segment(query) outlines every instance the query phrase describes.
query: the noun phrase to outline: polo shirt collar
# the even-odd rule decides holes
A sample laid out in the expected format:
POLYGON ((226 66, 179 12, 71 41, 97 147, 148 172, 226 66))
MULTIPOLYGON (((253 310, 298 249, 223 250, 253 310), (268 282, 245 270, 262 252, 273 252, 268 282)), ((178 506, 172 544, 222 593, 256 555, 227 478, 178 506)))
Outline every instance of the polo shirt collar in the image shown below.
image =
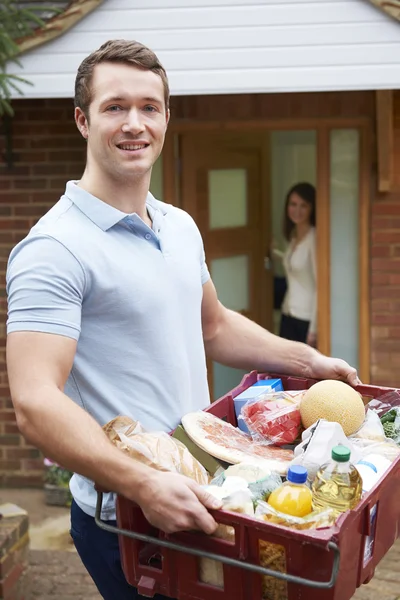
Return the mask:
MULTIPOLYGON (((104 202, 77 185, 78 181, 68 181, 66 187, 65 196, 69 198, 85 216, 86 216, 95 224, 105 232, 115 225, 128 216, 128 214, 123 212, 116 208, 104 202)), ((163 203, 159 202, 149 193, 146 200, 146 204, 151 208, 151 215, 153 219, 154 211, 160 210, 160 206, 163 207, 163 203)), ((166 208, 161 208, 161 212, 165 215, 167 211, 166 208)))

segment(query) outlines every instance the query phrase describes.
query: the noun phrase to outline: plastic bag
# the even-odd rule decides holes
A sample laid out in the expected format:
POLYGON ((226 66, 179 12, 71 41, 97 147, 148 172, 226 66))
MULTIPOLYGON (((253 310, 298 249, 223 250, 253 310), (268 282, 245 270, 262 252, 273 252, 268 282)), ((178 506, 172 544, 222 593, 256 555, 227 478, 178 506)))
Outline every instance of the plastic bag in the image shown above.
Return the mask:
POLYGON ((393 440, 386 438, 385 441, 377 442, 373 440, 358 438, 352 438, 352 446, 356 449, 363 459, 370 454, 378 454, 393 462, 400 456, 400 446, 396 444, 393 440))
POLYGON ((132 420, 128 417, 117 417, 105 425, 103 429, 113 444, 131 457, 157 470, 175 472, 179 473, 193 479, 201 485, 206 485, 210 481, 206 470, 180 441, 163 432, 146 432, 140 423, 132 420))
POLYGON ((248 488, 252 494, 253 500, 255 504, 260 500, 268 500, 270 493, 282 484, 282 478, 278 473, 271 471, 253 463, 243 462, 232 466, 225 470, 222 469, 217 471, 210 485, 223 486, 225 481, 235 479, 239 477, 243 480, 247 482, 248 488))
POLYGON ((382 425, 386 438, 393 440, 396 444, 400 445, 400 407, 395 407, 390 409, 386 414, 381 417, 380 421, 382 425))
POLYGON ((375 410, 368 409, 366 415, 365 421, 359 429, 353 435, 349 436, 349 439, 359 438, 373 440, 378 442, 385 441, 386 438, 383 426, 379 417, 375 410))
POLYGON ((278 511, 267 503, 263 502, 259 502, 256 509, 256 517, 267 522, 299 530, 312 529, 318 529, 332 526, 335 522, 338 516, 337 512, 333 509, 329 507, 316 510, 304 517, 295 517, 278 511))
POLYGON ((252 402, 247 403, 242 407, 241 415, 253 439, 261 443, 280 445, 292 444, 298 438, 301 428, 301 422, 299 406, 302 392, 295 395, 284 392, 277 392, 269 394, 265 394, 262 399, 252 402))
POLYGON ((351 452, 351 462, 356 463, 361 459, 361 453, 350 440, 346 437, 340 424, 335 422, 330 422, 320 418, 317 422, 302 433, 302 442, 294 449, 294 458, 291 464, 296 465, 301 465, 307 469, 309 481, 313 481, 320 466, 330 460, 333 447, 340 444, 347 446, 351 452))
POLYGON ((375 411, 378 415, 380 417, 387 413, 390 409, 395 407, 400 406, 400 390, 392 390, 377 398, 372 400, 366 405, 366 409, 371 409, 375 411))

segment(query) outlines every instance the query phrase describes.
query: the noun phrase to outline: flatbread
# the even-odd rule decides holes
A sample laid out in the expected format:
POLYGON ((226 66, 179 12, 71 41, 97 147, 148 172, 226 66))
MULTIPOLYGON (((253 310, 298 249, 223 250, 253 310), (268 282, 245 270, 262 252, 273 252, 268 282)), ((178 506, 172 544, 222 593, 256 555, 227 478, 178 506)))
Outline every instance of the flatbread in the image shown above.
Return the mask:
POLYGON ((209 454, 230 464, 236 464, 250 460, 282 475, 286 474, 290 463, 294 457, 294 452, 271 445, 263 445, 255 442, 249 437, 230 424, 207 412, 198 411, 189 413, 182 418, 182 424, 185 430, 194 443, 209 454))

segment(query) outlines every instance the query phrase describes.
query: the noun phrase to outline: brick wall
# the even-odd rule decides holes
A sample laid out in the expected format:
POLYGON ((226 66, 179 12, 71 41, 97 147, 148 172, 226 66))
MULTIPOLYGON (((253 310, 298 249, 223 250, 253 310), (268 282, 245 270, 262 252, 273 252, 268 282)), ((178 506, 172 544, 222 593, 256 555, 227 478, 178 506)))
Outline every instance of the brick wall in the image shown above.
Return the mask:
POLYGON ((0 175, 0 307, 1 314, 0 329, 0 484, 9 486, 30 485, 35 486, 42 485, 43 461, 38 450, 27 445, 19 434, 16 425, 7 383, 5 363, 5 334, 6 302, 4 286, 4 278, 7 259, 11 249, 27 232, 42 215, 53 205, 65 188, 66 180, 81 177, 85 155, 85 144, 78 132, 73 120, 73 104, 71 100, 23 100, 14 102, 15 114, 12 126, 12 143, 15 156, 14 167, 9 169, 4 161, 5 143, 4 135, 0 137, 1 150, 0 175))
POLYGON ((391 192, 386 194, 377 194, 372 206, 371 259, 371 376, 374 383, 385 385, 400 386, 400 91, 396 91, 394 97, 394 142, 393 165, 394 180, 391 192))
POLYGON ((29 532, 28 534, 29 522, 27 514, 16 515, 12 517, 5 517, 0 520, 0 600, 28 600, 28 582, 22 575, 27 572, 29 544, 29 532))

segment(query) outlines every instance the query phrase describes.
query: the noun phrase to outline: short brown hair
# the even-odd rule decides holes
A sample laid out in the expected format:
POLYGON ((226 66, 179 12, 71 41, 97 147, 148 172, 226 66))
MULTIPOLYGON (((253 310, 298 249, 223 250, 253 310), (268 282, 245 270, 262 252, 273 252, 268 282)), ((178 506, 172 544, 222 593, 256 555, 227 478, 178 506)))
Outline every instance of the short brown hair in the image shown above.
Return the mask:
POLYGON ((74 103, 75 107, 80 107, 88 118, 90 104, 92 99, 92 92, 91 85, 95 66, 104 62, 124 63, 143 70, 149 70, 159 75, 162 81, 164 89, 164 99, 167 110, 169 106, 169 86, 166 72, 155 53, 150 49, 137 41, 121 40, 109 40, 83 60, 78 69, 75 82, 75 92, 74 103))

